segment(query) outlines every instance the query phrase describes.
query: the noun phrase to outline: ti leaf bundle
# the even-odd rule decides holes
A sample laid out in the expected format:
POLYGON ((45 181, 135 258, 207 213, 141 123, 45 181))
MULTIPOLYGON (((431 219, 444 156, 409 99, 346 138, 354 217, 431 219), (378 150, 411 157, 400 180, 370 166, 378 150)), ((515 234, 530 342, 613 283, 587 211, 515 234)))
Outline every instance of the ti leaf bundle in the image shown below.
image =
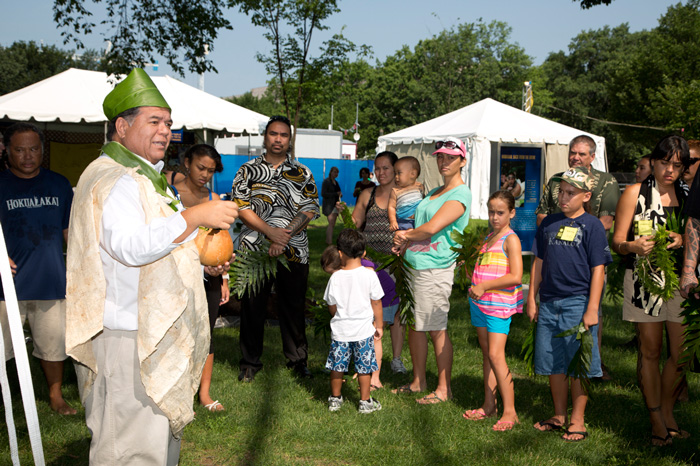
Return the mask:
POLYGON ((287 259, 282 255, 275 257, 269 256, 269 243, 264 242, 262 249, 258 251, 244 250, 236 250, 236 260, 231 264, 230 273, 230 284, 231 292, 240 300, 245 293, 254 294, 259 293, 263 284, 266 280, 274 278, 276 275, 278 264, 280 264, 289 270, 287 259))
POLYGON ((665 302, 671 300, 676 292, 679 288, 679 280, 676 271, 676 259, 674 251, 667 249, 667 245, 670 239, 670 230, 663 225, 658 227, 653 239, 655 244, 648 256, 637 256, 635 264, 635 271, 639 278, 642 287, 650 294, 659 296, 665 302))
POLYGON ((347 207, 345 203, 341 204, 345 207, 341 210, 340 215, 343 223, 343 227, 349 229, 358 229, 352 217, 352 212, 347 207))
POLYGON ((583 321, 573 327, 555 336, 556 337, 565 337, 576 334, 576 339, 580 341, 580 345, 568 367, 567 373, 580 380, 582 388, 585 394, 589 394, 590 382, 589 375, 592 358, 593 344, 593 340, 591 332, 585 328, 583 321))

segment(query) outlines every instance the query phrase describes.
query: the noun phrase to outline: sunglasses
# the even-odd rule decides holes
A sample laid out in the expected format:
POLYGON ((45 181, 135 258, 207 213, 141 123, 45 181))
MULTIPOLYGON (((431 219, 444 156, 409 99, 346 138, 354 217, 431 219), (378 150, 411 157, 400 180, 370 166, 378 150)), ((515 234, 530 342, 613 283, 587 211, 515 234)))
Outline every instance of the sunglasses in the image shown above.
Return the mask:
POLYGON ((450 140, 446 141, 437 141, 435 145, 436 149, 437 150, 438 150, 444 147, 445 148, 452 150, 461 150, 460 143, 453 141, 450 140))
POLYGON ((279 115, 277 116, 272 116, 267 123, 268 127, 271 123, 276 122, 282 122, 286 124, 291 127, 291 123, 289 119, 288 118, 284 116, 279 115))

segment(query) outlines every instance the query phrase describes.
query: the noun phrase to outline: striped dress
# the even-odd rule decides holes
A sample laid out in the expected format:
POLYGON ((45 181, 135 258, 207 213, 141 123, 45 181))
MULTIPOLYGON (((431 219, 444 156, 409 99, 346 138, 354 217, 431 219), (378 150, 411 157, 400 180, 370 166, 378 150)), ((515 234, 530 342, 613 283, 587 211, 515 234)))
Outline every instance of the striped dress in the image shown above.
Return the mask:
MULTIPOLYGON (((481 249, 472 277, 472 282, 476 284, 501 277, 510 272, 508 258, 503 248, 503 243, 508 236, 516 233, 511 229, 498 240, 487 250, 487 244, 493 233, 489 235, 481 249)), ((523 301, 522 284, 507 288, 496 290, 489 290, 484 293, 479 300, 474 302, 484 314, 505 319, 516 313, 523 313, 523 301)))

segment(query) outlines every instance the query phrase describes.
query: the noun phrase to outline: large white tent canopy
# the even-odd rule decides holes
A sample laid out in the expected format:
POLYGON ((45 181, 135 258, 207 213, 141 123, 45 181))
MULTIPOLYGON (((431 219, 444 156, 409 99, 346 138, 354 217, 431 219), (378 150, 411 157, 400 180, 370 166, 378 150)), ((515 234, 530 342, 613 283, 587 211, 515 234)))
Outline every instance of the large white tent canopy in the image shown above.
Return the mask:
MULTIPOLYGON (((0 97, 0 119, 6 119, 23 121, 77 123, 103 123, 107 120, 102 109, 102 103, 105 97, 119 80, 102 72, 74 69, 68 70, 24 88, 0 97)), ((172 108, 173 129, 207 130, 238 134, 259 134, 268 120, 266 116, 241 107, 188 85, 168 76, 151 78, 172 108)))
POLYGON ((498 161, 496 146, 500 144, 535 145, 543 147, 543 157, 545 161, 545 182, 551 175, 568 167, 567 153, 570 140, 582 134, 592 137, 597 146, 593 167, 602 171, 606 171, 605 139, 601 137, 531 114, 488 98, 455 111, 416 125, 379 137, 377 151, 391 150, 401 157, 410 155, 418 158, 422 167, 421 180, 429 190, 439 185, 442 181, 433 158, 434 142, 449 136, 456 137, 466 142, 469 162, 463 175, 472 192, 471 217, 488 219, 486 203, 492 187, 491 178, 498 161))

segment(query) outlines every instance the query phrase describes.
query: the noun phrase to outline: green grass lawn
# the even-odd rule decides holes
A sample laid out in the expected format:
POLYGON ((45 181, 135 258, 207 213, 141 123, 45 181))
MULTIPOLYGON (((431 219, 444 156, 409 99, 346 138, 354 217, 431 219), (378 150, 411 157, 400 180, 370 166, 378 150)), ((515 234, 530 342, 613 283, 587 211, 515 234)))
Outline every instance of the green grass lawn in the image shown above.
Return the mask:
MULTIPOLYGON (((413 396, 392 394, 389 390, 409 381, 409 375, 393 375, 388 367, 391 353, 388 331, 383 341, 385 353, 382 380, 386 388, 373 392, 384 408, 368 416, 357 413, 358 389, 352 379, 342 388, 346 403, 339 412, 329 413, 325 402, 329 394, 328 376, 323 372, 329 342, 307 329, 310 347, 309 365, 315 376, 312 380, 297 380, 285 367, 278 327, 267 327, 265 335, 264 367, 252 384, 238 383, 238 328, 215 329, 214 336, 216 354, 212 393, 228 410, 222 413, 210 413, 196 405, 197 420, 185 429, 180 465, 427 465, 512 464, 516 465, 621 464, 673 465, 697 463, 700 440, 700 381, 695 373, 689 378, 691 402, 678 404, 675 413, 680 426, 691 432, 692 437, 661 449, 650 447, 648 417, 636 380, 636 350, 623 345, 633 337, 632 325, 621 321, 621 306, 606 302, 603 358, 615 380, 604 384, 594 384, 587 412, 588 440, 574 444, 565 443, 555 433, 540 433, 531 427, 534 422, 549 417, 553 410, 546 377, 527 377, 525 367, 518 353, 530 324, 525 316, 514 317, 506 353, 515 381, 516 406, 521 422, 512 432, 491 432, 494 419, 475 422, 462 419, 463 410, 479 407, 483 396, 481 357, 475 330, 470 324, 466 295, 454 289, 449 332, 454 344, 453 401, 433 406, 417 406, 413 396)), ((51 465, 88 465, 89 433, 84 423, 84 410, 77 417, 60 417, 49 410, 45 382, 37 363, 32 365, 46 462, 51 465)), ((324 245, 325 218, 311 224, 312 257, 310 283, 320 294, 328 278, 317 264, 324 245)), ((13 408, 19 430, 22 464, 33 464, 17 385, 13 384, 13 408)), ((74 375, 68 368, 64 394, 72 405, 80 408, 74 375)), ((11 464, 7 436, 4 428, 0 434, 0 465, 11 464)), ((436 386, 436 369, 432 349, 428 361, 428 387, 436 386)), ((403 358, 410 370, 408 345, 404 346, 403 358)))

